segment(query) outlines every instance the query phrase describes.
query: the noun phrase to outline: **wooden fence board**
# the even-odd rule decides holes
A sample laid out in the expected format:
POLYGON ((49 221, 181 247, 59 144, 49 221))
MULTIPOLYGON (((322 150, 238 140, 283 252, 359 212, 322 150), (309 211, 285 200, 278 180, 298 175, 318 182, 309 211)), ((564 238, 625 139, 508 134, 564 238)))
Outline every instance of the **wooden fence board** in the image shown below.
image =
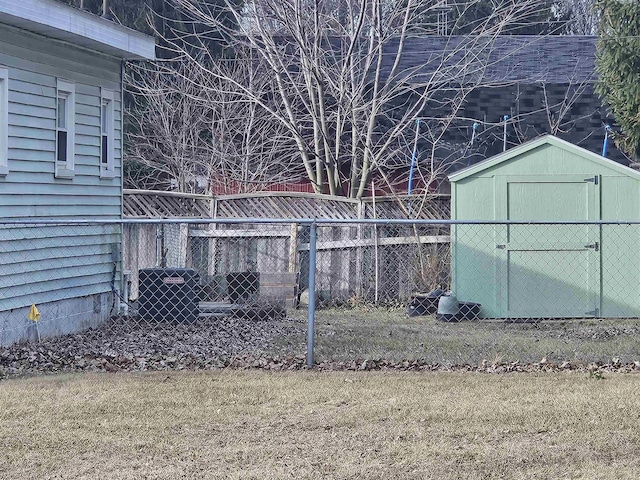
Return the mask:
MULTIPOLYGON (((427 236, 421 236, 417 237, 413 236, 403 237, 385 237, 377 239, 377 246, 406 245, 423 244, 446 243, 450 243, 450 236, 446 235, 429 235, 427 236)), ((362 239, 355 239, 331 241, 319 241, 317 244, 317 250, 336 250, 363 247, 372 247, 376 245, 376 239, 372 238, 366 238, 362 239)), ((298 251, 309 251, 309 243, 304 243, 299 245, 298 251)))

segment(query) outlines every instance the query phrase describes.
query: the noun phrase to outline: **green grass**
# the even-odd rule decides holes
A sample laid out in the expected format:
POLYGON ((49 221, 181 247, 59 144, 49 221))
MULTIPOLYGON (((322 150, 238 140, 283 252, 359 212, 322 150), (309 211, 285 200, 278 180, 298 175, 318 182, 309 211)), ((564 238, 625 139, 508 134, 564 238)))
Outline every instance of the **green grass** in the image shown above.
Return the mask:
POLYGON ((604 380, 578 373, 497 375, 449 373, 399 373, 309 372, 279 373, 224 371, 211 373, 95 374, 18 379, 3 382, 0 391, 0 478, 17 480, 53 478, 166 479, 190 478, 273 479, 499 479, 635 479, 640 471, 640 376, 605 374, 604 380))
MULTIPOLYGON (((552 362, 611 362, 614 357, 629 364, 640 359, 640 320, 566 320, 546 321, 534 324, 481 321, 453 323, 438 322, 433 316, 407 318, 402 310, 379 309, 334 309, 318 310, 316 317, 316 356, 319 361, 326 360, 348 361, 357 358, 384 358, 392 360, 413 359, 425 359, 430 362, 445 364, 477 364, 483 360, 511 362, 537 362, 544 358, 552 362)), ((305 340, 301 337, 280 339, 280 344, 299 344, 305 340)))

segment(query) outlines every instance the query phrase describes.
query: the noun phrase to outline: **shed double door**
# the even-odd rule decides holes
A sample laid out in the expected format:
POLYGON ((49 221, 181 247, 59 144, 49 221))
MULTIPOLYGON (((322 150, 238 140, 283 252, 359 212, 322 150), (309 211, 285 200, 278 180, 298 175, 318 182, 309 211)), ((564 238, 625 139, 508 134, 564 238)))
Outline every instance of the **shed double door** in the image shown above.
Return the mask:
MULTIPOLYGON (((495 233, 497 267, 496 300, 503 315, 509 318, 548 318, 598 316, 600 301, 600 230, 598 225, 512 225, 496 226, 495 233)), ((515 176, 496 177, 496 218, 517 221, 561 222, 595 221, 600 218, 599 176, 582 175, 554 175, 549 177, 515 176)))

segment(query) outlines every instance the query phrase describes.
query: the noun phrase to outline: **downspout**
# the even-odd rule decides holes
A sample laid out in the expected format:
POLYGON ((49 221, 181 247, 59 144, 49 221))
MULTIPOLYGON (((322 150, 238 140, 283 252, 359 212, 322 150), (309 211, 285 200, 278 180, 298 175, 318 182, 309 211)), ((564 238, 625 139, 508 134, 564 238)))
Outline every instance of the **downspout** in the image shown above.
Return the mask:
MULTIPOLYGON (((118 314, 128 315, 128 294, 127 283, 128 279, 124 269, 124 250, 123 246, 124 240, 124 225, 123 221, 124 217, 124 110, 125 106, 124 99, 124 68, 125 60, 121 58, 120 63, 120 183, 120 194, 121 198, 120 207, 120 244, 118 247, 119 253, 116 257, 120 263, 119 287, 117 297, 121 297, 117 300, 119 305, 118 314)), ((114 265, 114 269, 117 269, 117 265, 114 265)), ((114 280, 116 275, 114 270, 114 280)), ((115 290, 112 294, 116 295, 115 290)))
POLYGON ((120 100, 121 106, 120 117, 120 123, 121 127, 120 136, 121 147, 120 152, 120 194, 121 198, 120 207, 120 219, 124 219, 124 183, 123 185, 124 179, 124 141, 124 95, 124 59, 120 59, 120 100))

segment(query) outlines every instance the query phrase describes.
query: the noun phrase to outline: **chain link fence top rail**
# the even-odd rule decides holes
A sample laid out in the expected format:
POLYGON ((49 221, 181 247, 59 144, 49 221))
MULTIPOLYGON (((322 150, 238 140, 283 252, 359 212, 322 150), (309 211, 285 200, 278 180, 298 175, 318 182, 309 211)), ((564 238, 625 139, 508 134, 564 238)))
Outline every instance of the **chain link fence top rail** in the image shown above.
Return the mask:
MULTIPOLYGON (((235 357, 282 356, 314 360, 348 362, 366 358, 425 361, 447 365, 476 364, 483 361, 557 362, 640 361, 640 348, 636 340, 640 325, 640 224, 632 222, 492 222, 385 220, 236 219, 176 220, 45 223, 36 221, 6 222, 0 225, 0 341, 3 346, 0 364, 16 354, 17 342, 30 342, 75 366, 102 368, 106 363, 123 362, 135 369, 226 365, 235 357)), ((60 362, 39 358, 38 365, 60 362)))

